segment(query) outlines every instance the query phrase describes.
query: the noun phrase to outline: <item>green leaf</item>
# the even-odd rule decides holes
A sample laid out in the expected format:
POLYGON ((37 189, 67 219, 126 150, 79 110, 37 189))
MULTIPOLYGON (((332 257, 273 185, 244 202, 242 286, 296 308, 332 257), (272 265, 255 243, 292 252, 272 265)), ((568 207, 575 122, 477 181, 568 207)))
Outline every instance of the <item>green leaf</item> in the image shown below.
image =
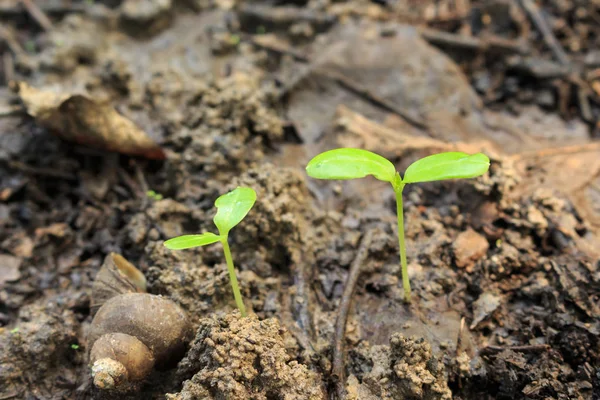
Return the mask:
POLYGON ((460 152, 447 152, 429 156, 416 161, 407 168, 404 176, 403 183, 411 183, 464 178, 471 178, 483 175, 488 170, 490 163, 489 159, 486 155, 479 153, 472 155, 460 152))
POLYGON ((379 155, 365 150, 348 148, 341 148, 324 152, 313 158, 307 165, 306 170, 309 176, 319 179, 342 180, 361 178, 372 175, 377 179, 388 182, 392 182, 396 171, 394 166, 390 161, 379 155))
POLYGON ((208 232, 203 234, 185 235, 170 239, 164 242, 164 246, 172 250, 179 250, 192 248, 206 245, 218 242, 222 237, 213 233, 208 232))
POLYGON ((216 200, 215 205, 218 210, 213 220, 221 235, 225 236, 234 227, 243 220, 254 204, 256 200, 256 194, 253 189, 246 187, 239 187, 234 190, 221 196, 216 200))

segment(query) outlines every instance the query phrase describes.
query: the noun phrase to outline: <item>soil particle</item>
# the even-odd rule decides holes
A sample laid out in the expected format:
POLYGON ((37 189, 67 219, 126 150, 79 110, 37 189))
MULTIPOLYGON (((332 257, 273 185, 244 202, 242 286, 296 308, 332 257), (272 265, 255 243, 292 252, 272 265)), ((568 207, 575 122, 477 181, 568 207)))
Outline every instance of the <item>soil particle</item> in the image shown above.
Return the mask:
MULTIPOLYGON (((197 324, 199 318, 203 317, 210 311, 219 309, 223 305, 233 301, 226 264, 222 263, 216 264, 212 268, 205 265, 202 254, 204 249, 200 250, 180 251, 176 252, 166 249, 160 242, 153 242, 145 247, 148 251, 151 265, 147 273, 148 287, 151 292, 165 295, 177 302, 190 316, 192 323, 197 324)), ((246 284, 244 280, 240 278, 240 283, 243 293, 246 284)))
MULTIPOLYGON (((247 169, 250 163, 262 160, 266 152, 272 144, 283 139, 283 124, 275 109, 274 91, 261 88, 258 77, 242 73, 236 73, 228 77, 210 82, 203 88, 198 88, 195 95, 189 99, 190 106, 184 114, 177 118, 179 123, 184 123, 185 128, 177 130, 170 140, 175 150, 183 152, 181 157, 192 171, 200 169, 210 173, 247 169)), ((160 97, 154 100, 162 108, 160 97)), ((180 104, 176 103, 172 106, 180 109, 180 104)), ((168 92, 162 96, 172 97, 168 92)), ((181 115, 175 111, 173 115, 181 115)), ((163 83, 168 85, 168 80, 163 83)))
POLYGON ((0 328, 0 398, 27 398, 35 392, 36 396, 51 397, 68 389, 73 389, 77 384, 77 378, 74 374, 72 369, 75 365, 83 363, 83 353, 71 346, 78 344, 78 331, 79 325, 73 312, 66 309, 56 301, 45 299, 39 304, 34 304, 21 308, 18 319, 12 329, 0 328))
POLYGON ((591 385, 585 384, 586 380, 580 381, 576 380, 577 374, 568 364, 564 364, 560 354, 554 351, 550 351, 541 355, 541 357, 532 357, 510 350, 505 350, 495 356, 488 367, 487 376, 489 387, 487 394, 492 394, 498 399, 530 398, 541 397, 547 398, 549 397, 561 399, 578 399, 591 398, 591 385))
POLYGON ((255 273, 265 276, 271 275, 270 268, 287 269, 291 258, 296 262, 300 261, 298 252, 302 249, 306 250, 309 228, 309 196, 303 176, 296 170, 278 168, 271 164, 264 164, 263 166, 250 170, 234 181, 232 186, 251 186, 257 193, 257 198, 262 200, 256 203, 254 208, 236 230, 232 232, 232 239, 243 252, 247 254, 249 259, 255 259, 258 253, 263 260, 263 266, 255 265, 252 269, 255 273))
POLYGON ((173 0, 125 0, 121 5, 119 9, 122 28, 131 35, 141 37, 147 37, 152 36, 169 27, 172 20, 172 14, 173 0))
POLYGON ((473 329, 481 322, 495 311, 497 310, 501 303, 501 297, 489 292, 485 292, 473 303, 473 308, 474 319, 471 325, 471 329, 473 329))
POLYGON ((178 374, 185 378, 192 378, 184 383, 183 389, 180 393, 169 395, 170 400, 183 400, 200 398, 241 400, 248 399, 263 400, 276 398, 294 400, 320 400, 325 398, 321 381, 318 375, 292 359, 286 348, 286 332, 276 319, 268 319, 260 322, 255 314, 241 319, 238 312, 219 318, 214 317, 202 320, 195 339, 188 354, 179 364, 178 374))
POLYGON ((73 14, 67 17, 53 30, 42 39, 42 50, 38 56, 40 67, 45 70, 65 74, 73 71, 79 66, 83 64, 93 64, 104 47, 104 42, 101 40, 104 30, 100 24, 78 15, 73 14))
POLYGON ((485 255, 489 247, 489 245, 485 237, 471 229, 459 234, 453 244, 453 248, 456 259, 456 265, 461 268, 464 268, 472 265, 482 257, 485 255))
POLYGON ((554 339, 554 343, 562 354, 564 359, 574 368, 576 368, 583 363, 588 362, 596 366, 600 358, 600 349, 597 337, 595 337, 587 331, 576 326, 570 326, 558 333, 554 339))
POLYGON ((0 288, 4 283, 14 281, 19 279, 20 275, 19 268, 21 264, 22 259, 15 257, 7 255, 0 255, 0 288))
MULTIPOLYGON (((348 393, 369 393, 366 398, 393 399, 440 399, 448 400, 453 397, 447 385, 447 379, 444 365, 433 355, 430 344, 424 339, 415 336, 408 338, 399 333, 394 333, 390 339, 390 346, 372 346, 369 356, 373 366, 371 370, 362 376, 362 384, 357 388, 354 378, 350 379, 348 393)), ((355 397, 353 399, 358 400, 364 397, 355 397)))
POLYGON ((146 239, 157 239, 152 237, 152 230, 156 230, 165 238, 171 238, 188 232, 190 228, 194 229, 200 222, 204 220, 204 213, 190 208, 183 204, 171 199, 165 199, 152 202, 149 207, 145 210, 140 211, 131 217, 123 231, 124 236, 134 245, 141 246, 146 239))

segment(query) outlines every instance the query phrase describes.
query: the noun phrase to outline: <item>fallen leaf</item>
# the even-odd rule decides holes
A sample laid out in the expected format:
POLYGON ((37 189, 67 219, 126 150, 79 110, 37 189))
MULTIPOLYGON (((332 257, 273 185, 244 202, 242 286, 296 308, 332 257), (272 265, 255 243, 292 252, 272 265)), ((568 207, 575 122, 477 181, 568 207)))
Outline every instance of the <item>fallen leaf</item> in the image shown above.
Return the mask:
POLYGON ((120 114, 111 106, 98 103, 83 95, 59 93, 47 90, 41 90, 31 87, 27 83, 21 82, 16 85, 18 93, 27 110, 28 114, 35 118, 38 123, 52 131, 56 135, 66 140, 99 149, 135 156, 140 156, 151 159, 162 159, 166 157, 164 151, 138 127, 130 120, 120 114))
POLYGON ((18 280, 20 276, 19 268, 21 264, 21 259, 12 256, 6 255, 0 255, 0 286, 7 282, 18 280))
POLYGON ((35 229, 35 234, 38 239, 40 239, 46 236, 52 236, 58 238, 62 238, 66 235, 68 227, 67 223, 55 223, 48 226, 35 229))
POLYGON ((494 294, 487 292, 489 293, 483 293, 473 304, 474 314, 474 318, 472 324, 470 325, 470 329, 474 329, 481 322, 494 312, 501 304, 501 300, 500 296, 494 294))
POLYGON ((447 151, 459 151, 470 153, 484 152, 491 157, 496 156, 499 152, 493 143, 485 140, 468 143, 461 142, 450 143, 422 136, 416 136, 398 129, 393 129, 369 119, 345 106, 341 105, 336 108, 336 124, 338 128, 337 143, 342 147, 360 148, 378 153, 388 158, 400 158, 410 151, 422 151, 424 155, 447 151))

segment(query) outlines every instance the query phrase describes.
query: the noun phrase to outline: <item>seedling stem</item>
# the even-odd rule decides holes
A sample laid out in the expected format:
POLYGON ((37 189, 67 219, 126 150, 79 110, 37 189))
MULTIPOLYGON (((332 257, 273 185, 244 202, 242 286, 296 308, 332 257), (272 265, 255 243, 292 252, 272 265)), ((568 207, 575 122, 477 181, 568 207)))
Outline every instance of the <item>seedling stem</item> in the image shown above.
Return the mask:
POLYGON ((227 240, 227 236, 220 238, 220 242, 222 243, 231 283, 232 288, 236 304, 241 313, 242 317, 246 317, 247 315, 240 291, 232 257, 229 245, 227 240))
POLYGON ((401 270, 404 292, 406 302, 411 302, 411 289, 408 274, 405 240, 404 224, 403 205, 403 191, 405 184, 393 184, 396 198, 397 212, 398 231, 399 249, 401 266, 401 270))

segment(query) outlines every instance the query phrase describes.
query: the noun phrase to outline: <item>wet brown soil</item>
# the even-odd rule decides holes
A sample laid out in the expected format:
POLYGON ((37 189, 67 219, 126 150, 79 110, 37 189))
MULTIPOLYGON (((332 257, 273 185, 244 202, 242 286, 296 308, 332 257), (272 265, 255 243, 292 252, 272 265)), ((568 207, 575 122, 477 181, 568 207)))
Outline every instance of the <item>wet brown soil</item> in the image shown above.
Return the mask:
POLYGON ((595 2, 521 1, 248 1, 206 0, 9 1, 0 4, 0 369, 0 399, 326 399, 344 392, 345 399, 600 399, 600 147, 597 141, 600 111, 599 7, 595 2), (145 273, 149 292, 169 297, 187 312, 196 333, 179 365, 153 374, 130 393, 103 392, 92 386, 86 337, 93 315, 92 284, 107 254, 119 253, 145 273), (377 180, 325 182, 308 179, 303 168, 311 156, 335 146, 366 148, 390 158, 401 171, 418 157, 441 151, 485 152, 493 161, 488 175, 471 180, 422 184, 405 189, 405 219, 413 304, 403 304, 393 190, 377 180), (240 184, 254 188, 258 201, 246 219, 230 233, 230 243, 250 318, 238 318, 220 245, 175 253, 163 247, 164 240, 185 233, 212 231, 215 198, 240 184), (335 326, 348 274, 368 232, 371 239, 351 303, 343 341, 343 376, 332 375, 335 326), (125 150, 134 136, 136 146, 157 142, 161 152, 125 150), (29 97, 15 91, 17 80, 41 91, 29 97), (81 141, 92 132, 110 142, 81 141))

